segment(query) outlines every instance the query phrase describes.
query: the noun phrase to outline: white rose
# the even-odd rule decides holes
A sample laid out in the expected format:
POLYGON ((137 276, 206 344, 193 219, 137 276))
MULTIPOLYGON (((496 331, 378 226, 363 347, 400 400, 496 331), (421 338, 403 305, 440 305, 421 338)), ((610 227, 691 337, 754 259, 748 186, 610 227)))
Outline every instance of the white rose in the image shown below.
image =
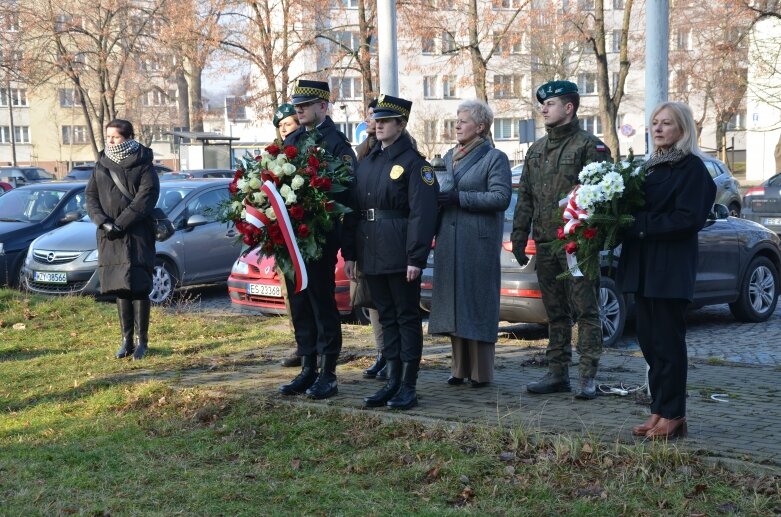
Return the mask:
POLYGON ((249 187, 254 190, 256 190, 260 188, 262 184, 261 180, 256 177, 249 180, 249 187))
POLYGON ((291 192, 292 194, 292 190, 289 185, 285 184, 283 184, 279 192, 283 197, 287 197, 291 192))
POLYGON ((242 203, 238 201, 233 201, 231 204, 231 211, 236 212, 242 209, 242 203))
POLYGON ((265 194, 261 191, 253 193, 253 200, 255 204, 259 206, 265 202, 266 198, 265 194))
POLYGON ((242 209, 241 212, 240 216, 242 219, 246 219, 247 214, 246 209, 242 209))
POLYGON ((287 163, 282 166, 283 173, 289 176, 292 175, 296 172, 296 168, 293 164, 287 163))
POLYGON ((264 212, 267 218, 268 217, 270 220, 275 221, 276 219, 276 215, 274 212, 273 208, 269 207, 264 212))
POLYGON ((291 186, 293 190, 297 190, 305 184, 305 181, 303 177, 299 175, 298 175, 293 178, 291 182, 291 186))
POLYGON ((297 202, 297 197, 295 193, 291 190, 289 194, 285 197, 285 204, 289 206, 297 202))
POLYGON ((248 192, 250 189, 247 180, 246 180, 242 178, 237 181, 237 188, 243 192, 248 192))

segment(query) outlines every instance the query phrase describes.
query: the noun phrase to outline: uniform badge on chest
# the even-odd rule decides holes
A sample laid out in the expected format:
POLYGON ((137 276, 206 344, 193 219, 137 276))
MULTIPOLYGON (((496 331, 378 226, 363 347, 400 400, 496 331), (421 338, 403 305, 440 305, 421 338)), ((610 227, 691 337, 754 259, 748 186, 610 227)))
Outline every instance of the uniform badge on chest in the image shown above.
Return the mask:
POLYGON ((400 178, 403 174, 405 172, 404 168, 400 165, 394 165, 391 169, 390 173, 390 177, 392 180, 396 180, 400 178))

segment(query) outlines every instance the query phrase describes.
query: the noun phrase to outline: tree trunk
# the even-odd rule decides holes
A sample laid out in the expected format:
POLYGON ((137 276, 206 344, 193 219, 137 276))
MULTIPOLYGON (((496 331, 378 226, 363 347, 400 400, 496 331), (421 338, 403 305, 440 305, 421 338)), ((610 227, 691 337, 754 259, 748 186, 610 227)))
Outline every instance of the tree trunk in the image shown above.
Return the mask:
POLYGON ((469 48, 474 85, 476 98, 488 102, 486 82, 486 63, 480 50, 479 43, 478 25, 479 21, 478 13, 477 0, 470 0, 469 5, 469 48))
POLYGON ((201 83, 203 70, 199 65, 194 63, 189 59, 189 66, 188 94, 190 102, 190 125, 191 131, 204 131, 203 120, 204 116, 201 87, 201 83))
POLYGON ((190 113, 189 92, 188 90, 189 86, 184 72, 180 67, 176 73, 176 78, 178 94, 178 98, 177 102, 178 108, 178 127, 189 128, 190 126, 190 113))

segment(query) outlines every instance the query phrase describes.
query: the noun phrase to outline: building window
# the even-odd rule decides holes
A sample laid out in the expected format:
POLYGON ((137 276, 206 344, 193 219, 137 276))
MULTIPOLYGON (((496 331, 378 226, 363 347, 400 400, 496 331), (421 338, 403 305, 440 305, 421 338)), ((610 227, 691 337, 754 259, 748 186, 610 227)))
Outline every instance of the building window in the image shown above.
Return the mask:
POLYGON ((357 9, 359 5, 359 0, 343 0, 344 4, 345 7, 349 9, 357 9))
POLYGON ((457 98, 456 81, 456 76, 445 76, 442 78, 443 94, 443 98, 450 99, 457 98))
POLYGON ((744 130, 745 128, 746 112, 744 111, 735 113, 726 126, 726 130, 729 131, 744 130))
MULTIPOLYGON (((30 143, 29 130, 29 126, 14 126, 14 137, 15 143, 25 144, 30 143)), ((6 144, 11 143, 10 134, 10 126, 0 126, 0 143, 6 144)))
POLYGON ((619 53, 621 49, 621 42, 622 30, 612 30, 612 52, 619 53))
POLYGON ((63 32, 67 31, 71 29, 82 28, 82 21, 81 17, 68 15, 60 15, 55 17, 54 24, 54 28, 56 32, 63 32))
POLYGON ((515 118, 498 118, 494 120, 494 138, 497 140, 517 140, 519 136, 518 133, 519 120, 515 118))
POLYGON ((578 0, 578 6, 580 10, 593 11, 595 7, 594 4, 595 4, 594 0, 578 0))
POLYGON ((449 119, 443 121, 442 141, 446 142, 450 142, 455 141, 456 137, 456 125, 457 121, 454 119, 449 119))
POLYGON ((358 32, 348 31, 341 31, 335 33, 334 38, 338 43, 333 45, 335 51, 344 51, 348 49, 354 52, 358 51, 360 47, 360 40, 358 32))
POLYGON ((430 36, 423 36, 421 39, 421 48, 423 54, 434 54, 436 51, 435 39, 430 36))
POLYGON ((423 92, 424 98, 437 98, 437 76, 425 76, 423 83, 423 92))
POLYGON ((612 92, 616 92, 618 88, 619 78, 620 75, 619 72, 612 72, 612 92))
POLYGON ((335 122, 335 124, 339 130, 347 136, 348 140, 353 141, 355 134, 355 130, 359 122, 335 122))
POLYGON ((675 83, 675 87, 676 91, 683 93, 690 91, 690 87, 689 78, 688 74, 682 73, 674 73, 675 83))
POLYGON ((248 120, 246 109, 248 101, 247 97, 237 96, 226 96, 225 101, 226 113, 228 120, 235 122, 236 121, 244 121, 248 120))
POLYGON ((597 77, 596 73, 580 73, 578 76, 578 88, 580 94, 593 94, 597 93, 597 77))
POLYGON ((494 33, 494 43, 496 46, 498 52, 505 54, 518 54, 522 53, 523 41, 523 33, 519 32, 514 32, 510 31, 502 35, 499 33, 494 33))
POLYGON ((523 0, 492 0, 492 6, 494 10, 509 9, 519 9, 524 4, 523 0))
POLYGON ((7 12, 2 15, 2 28, 9 32, 17 32, 19 29, 19 19, 17 13, 7 12))
POLYGON ((332 94, 338 99, 361 99, 363 95, 361 78, 355 77, 330 77, 330 87, 332 94))
POLYGON ((152 142, 170 142, 172 139, 172 135, 167 134, 173 128, 163 125, 159 125, 152 124, 142 126, 142 133, 146 139, 152 142))
MULTIPOLYGON (((12 101, 12 106, 24 107, 28 106, 27 91, 26 89, 11 88, 10 93, 12 101)), ((9 92, 7 88, 2 88, 0 91, 0 106, 7 107, 8 105, 8 98, 9 92)))
POLYGON ((581 128, 595 135, 600 136, 603 134, 601 120, 599 116, 585 116, 579 119, 581 128))
POLYGON ((87 127, 82 125, 75 125, 73 126, 62 126, 62 143, 66 145, 81 144, 87 144, 87 127))
POLYGON ((678 29, 676 32, 676 50, 686 51, 691 50, 691 29, 678 29))
POLYGON ((521 88, 522 76, 518 74, 512 75, 494 75, 494 97, 498 99, 501 98, 519 98, 521 95, 521 88))
POLYGON ((437 4, 438 2, 439 9, 444 10, 453 10, 455 9, 455 5, 454 0, 438 0, 437 4))
POLYGON ((616 10, 620 10, 624 9, 624 0, 613 0, 613 9, 616 10))
POLYGON ((454 36, 450 33, 446 31, 443 31, 442 36, 442 52, 443 54, 455 52, 456 51, 457 45, 454 36))
POLYGON ((147 107, 155 107, 176 105, 176 90, 170 90, 166 93, 159 89, 154 89, 141 95, 141 105, 147 107))
POLYGON ((425 120, 424 123, 424 138, 426 142, 435 142, 439 141, 439 136, 437 133, 437 128, 438 124, 436 120, 425 120))
POLYGON ((75 89, 69 88, 62 88, 58 90, 59 96, 59 102, 61 107, 80 107, 81 103, 75 89))

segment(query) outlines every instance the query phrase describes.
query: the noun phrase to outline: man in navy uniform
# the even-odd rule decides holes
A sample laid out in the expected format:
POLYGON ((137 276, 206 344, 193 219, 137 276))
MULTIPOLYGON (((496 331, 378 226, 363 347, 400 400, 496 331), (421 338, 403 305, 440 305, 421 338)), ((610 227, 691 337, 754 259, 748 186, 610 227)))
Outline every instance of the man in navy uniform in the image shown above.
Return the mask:
MULTIPOLYGON (((306 393, 312 399, 324 399, 337 394, 336 364, 342 345, 340 317, 334 297, 335 283, 335 269, 340 242, 341 224, 337 221, 327 236, 320 259, 305 263, 309 280, 306 290, 296 293, 294 283, 285 276, 287 286, 298 354, 302 361, 302 370, 291 382, 280 387, 280 392, 287 395, 306 393), (320 359, 318 368, 318 354, 320 359)), ((319 81, 298 80, 294 88, 291 99, 301 126, 285 138, 284 145, 297 145, 307 132, 316 131, 318 136, 317 143, 334 157, 350 162, 354 172, 356 161, 355 155, 346 136, 337 129, 331 118, 327 115, 330 93, 328 83, 319 81)), ((334 200, 347 205, 349 198, 349 190, 334 196, 334 200)))

